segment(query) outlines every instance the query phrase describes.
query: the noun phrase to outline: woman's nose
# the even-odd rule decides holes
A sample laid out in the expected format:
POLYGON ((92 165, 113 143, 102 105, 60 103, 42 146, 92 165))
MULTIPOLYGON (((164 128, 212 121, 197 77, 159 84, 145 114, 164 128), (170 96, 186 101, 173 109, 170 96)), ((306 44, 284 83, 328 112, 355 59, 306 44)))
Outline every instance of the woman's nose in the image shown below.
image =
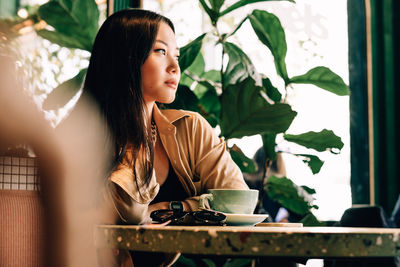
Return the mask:
POLYGON ((166 70, 170 73, 171 73, 175 74, 180 73, 180 69, 179 64, 177 60, 173 59, 170 64, 169 63, 168 70, 166 70))

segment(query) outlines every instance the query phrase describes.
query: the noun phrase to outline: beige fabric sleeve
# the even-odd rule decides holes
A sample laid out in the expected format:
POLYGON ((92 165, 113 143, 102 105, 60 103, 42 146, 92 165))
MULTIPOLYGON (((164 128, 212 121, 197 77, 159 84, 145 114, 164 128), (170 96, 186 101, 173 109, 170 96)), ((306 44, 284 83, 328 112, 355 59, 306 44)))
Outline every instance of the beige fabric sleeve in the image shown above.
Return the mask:
MULTIPOLYGON (((248 189, 248 187, 244 180, 242 173, 239 168, 232 159, 229 152, 227 150, 225 141, 217 136, 212 128, 209 124, 202 116, 195 114, 194 118, 193 139, 194 148, 189 153, 191 158, 195 159, 194 173, 200 178, 201 183, 201 187, 198 193, 199 194, 205 193, 207 189, 217 188, 248 189)), ((185 200, 192 209, 197 210, 198 208, 198 197, 193 197, 185 200)))
POLYGON ((138 224, 146 222, 149 218, 146 217, 149 203, 155 198, 159 190, 159 184, 157 184, 154 170, 149 184, 145 184, 143 171, 140 167, 138 162, 136 169, 137 170, 138 184, 135 183, 132 167, 129 166, 131 151, 127 150, 127 158, 123 161, 111 175, 109 179, 108 190, 112 201, 122 221, 131 224, 138 224))
POLYGON ((139 224, 143 222, 147 219, 146 217, 148 206, 148 204, 141 204, 137 202, 123 189, 117 184, 113 182, 109 182, 108 186, 108 190, 110 197, 115 209, 118 214, 120 218, 124 223, 135 224, 139 224))

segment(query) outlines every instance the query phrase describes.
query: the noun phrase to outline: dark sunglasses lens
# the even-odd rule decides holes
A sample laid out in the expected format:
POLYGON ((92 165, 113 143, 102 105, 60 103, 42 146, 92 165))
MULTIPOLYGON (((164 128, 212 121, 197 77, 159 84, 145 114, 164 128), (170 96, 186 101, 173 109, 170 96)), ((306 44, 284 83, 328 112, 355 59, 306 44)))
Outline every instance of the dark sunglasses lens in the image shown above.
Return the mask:
POLYGON ((158 222, 164 222, 170 220, 174 218, 174 212, 171 210, 154 210, 150 215, 151 219, 158 222))
POLYGON ((150 216, 152 220, 158 222, 163 223, 167 221, 171 221, 169 225, 223 225, 226 220, 226 216, 219 212, 206 211, 202 210, 203 211, 189 212, 180 212, 169 210, 156 210, 151 213, 150 216), (192 216, 186 216, 190 214, 192 216))
POLYGON ((206 211, 202 210, 204 211, 199 211, 193 212, 193 217, 198 220, 204 221, 217 222, 224 222, 226 219, 226 215, 223 214, 218 212, 206 211))
POLYGON ((150 215, 153 221, 161 222, 162 223, 168 221, 168 220, 177 221, 181 220, 186 216, 187 212, 179 212, 171 210, 165 210, 159 210, 153 211, 150 215))

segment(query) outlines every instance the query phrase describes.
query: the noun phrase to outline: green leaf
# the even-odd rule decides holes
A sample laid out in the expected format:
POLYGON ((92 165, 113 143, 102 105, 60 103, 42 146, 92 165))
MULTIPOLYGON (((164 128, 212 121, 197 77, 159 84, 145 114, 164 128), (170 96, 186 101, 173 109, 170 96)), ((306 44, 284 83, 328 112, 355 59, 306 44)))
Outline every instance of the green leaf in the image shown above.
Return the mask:
POLYGON ((273 86, 269 78, 263 78, 262 80, 262 84, 268 97, 275 102, 280 102, 282 98, 282 95, 277 88, 273 86))
POLYGON ((207 89, 205 91, 199 98, 199 107, 201 111, 201 113, 207 120, 211 125, 213 127, 217 127, 215 126, 219 124, 219 121, 221 106, 219 99, 219 98, 215 89, 212 85, 204 81, 205 82, 199 82, 198 88, 200 86, 207 89))
POLYGON ((252 266, 252 259, 250 258, 229 258, 222 267, 245 267, 252 266))
POLYGON ((276 160, 277 156, 277 154, 275 150, 276 144, 276 134, 262 134, 261 137, 262 137, 263 147, 266 157, 266 159, 271 161, 276 160))
POLYGON ((192 63, 191 64, 191 65, 185 70, 191 74, 194 74, 200 77, 204 74, 205 65, 205 61, 203 56, 201 52, 199 52, 192 63))
MULTIPOLYGON (((203 67, 194 67, 195 62, 187 70, 182 76, 181 81, 180 81, 182 85, 190 86, 196 81, 196 86, 193 91, 198 99, 197 106, 192 110, 199 112, 210 123, 212 127, 216 127, 219 123, 220 111, 220 104, 219 97, 215 88, 215 83, 220 83, 220 72, 213 70, 201 74, 201 77, 199 77, 188 71, 193 68, 198 68, 199 73, 203 67)), ((200 61, 204 63, 204 60, 195 60, 200 61)), ((204 58, 199 54, 201 59, 204 58)))
POLYGON ((243 173, 253 173, 257 171, 257 166, 255 162, 251 159, 244 155, 242 151, 235 145, 229 150, 230 152, 230 154, 233 160, 238 166, 243 173))
POLYGON ((285 208, 299 215, 305 215, 309 213, 311 208, 317 208, 312 203, 314 199, 308 192, 301 187, 295 184, 289 179, 285 177, 278 178, 274 176, 268 177, 267 186, 267 191, 270 198, 278 202, 285 208))
POLYGON ((293 0, 240 0, 233 4, 233 5, 228 7, 223 11, 219 14, 219 17, 221 17, 227 14, 236 9, 249 4, 259 2, 276 1, 288 1, 294 3, 296 2, 293 0))
POLYGON ((195 260, 188 258, 182 255, 180 255, 177 261, 173 266, 179 266, 192 267, 196 267, 199 265, 197 265, 195 260))
POLYGON ((303 162, 307 164, 310 168, 313 174, 317 174, 323 166, 324 162, 317 157, 318 156, 307 154, 296 154, 294 155, 303 157, 303 162))
POLYGON ((213 260, 205 258, 200 259, 205 263, 207 267, 215 267, 217 266, 214 262, 213 260))
POLYGON ((308 193, 312 195, 315 194, 316 194, 316 193, 315 189, 309 187, 304 185, 300 186, 308 193))
POLYGON ((51 1, 58 2, 61 4, 61 5, 70 10, 72 9, 72 7, 74 0, 53 0, 51 1))
POLYGON ((224 3, 225 0, 210 0, 211 7, 214 12, 219 13, 219 12, 221 8, 224 3))
POLYGON ((287 141, 296 143, 303 146, 314 149, 321 152, 328 150, 333 153, 338 153, 333 149, 337 149, 340 151, 343 147, 344 143, 340 140, 342 139, 336 135, 330 130, 324 129, 320 132, 316 132, 310 131, 299 135, 285 134, 284 137, 287 141))
POLYGON ((284 80, 286 85, 289 80, 287 72, 285 60, 287 49, 285 34, 283 27, 282 27, 279 19, 273 14, 266 11, 260 10, 254 10, 249 17, 253 29, 261 42, 269 48, 274 58, 275 65, 277 72, 284 80))
POLYGON ((198 98, 202 98, 207 92, 208 90, 212 90, 218 97, 218 95, 215 88, 211 83, 219 83, 220 81, 221 76, 219 72, 215 70, 211 70, 204 73, 202 74, 200 78, 202 79, 198 81, 198 82, 197 86, 193 90, 195 94, 196 94, 198 98))
POLYGON ((196 86, 193 91, 199 99, 203 97, 204 95, 208 93, 209 90, 213 91, 213 95, 214 94, 218 97, 215 87, 212 85, 210 81, 206 80, 200 80, 202 81, 198 81, 196 86))
POLYGON ((182 73, 181 76, 181 80, 180 78, 179 84, 186 86, 190 88, 192 85, 194 81, 194 79, 189 75, 185 73, 182 73))
POLYGON ((194 40, 180 49, 180 54, 179 63, 181 71, 182 72, 192 64, 195 60, 197 56, 200 51, 202 44, 202 42, 206 34, 202 34, 194 40))
POLYGON ((213 114, 205 114, 202 112, 199 113, 207 120, 210 125, 214 128, 219 124, 219 118, 217 117, 213 114))
POLYGON ((326 223, 324 222, 319 221, 315 216, 314 214, 310 213, 305 216, 305 217, 300 220, 300 223, 303 223, 303 226, 326 226, 326 223))
POLYGON ((239 47, 232 43, 226 42, 222 45, 224 46, 224 51, 228 54, 229 58, 228 64, 226 70, 225 69, 224 82, 225 86, 231 84, 235 84, 242 81, 248 77, 252 77, 257 82, 260 78, 260 77, 253 64, 249 58, 239 47))
POLYGON ((99 28, 99 19, 100 13, 98 9, 98 7, 95 0, 88 0, 84 1, 80 0, 72 0, 72 13, 79 21, 79 23, 83 26, 87 26, 86 31, 90 36, 93 42, 97 34, 97 32, 99 28))
POLYGON ((205 105, 210 106, 210 110, 211 109, 213 108, 211 106, 216 104, 217 101, 219 105, 219 99, 218 95, 214 86, 212 85, 207 81, 199 81, 194 91, 196 95, 197 95, 199 99, 203 99, 207 98, 207 102, 208 101, 212 100, 209 98, 212 97, 213 99, 212 103, 204 103, 205 105))
POLYGON ((221 75, 220 71, 214 70, 209 70, 201 75, 201 78, 211 81, 215 83, 220 83, 221 81, 221 75))
POLYGON ((216 25, 217 22, 219 17, 219 14, 209 7, 204 0, 199 0, 200 3, 203 8, 208 15, 213 25, 216 25))
POLYGON ((63 47, 65 47, 75 49, 80 49, 89 51, 91 50, 88 50, 90 45, 86 42, 89 41, 85 38, 79 37, 72 37, 69 35, 60 34, 60 33, 53 31, 44 30, 40 30, 36 33, 43 38, 48 40, 53 43, 55 43, 63 47))
POLYGON ((189 67, 184 72, 183 71, 181 76, 180 83, 189 87, 190 89, 195 79, 195 77, 199 77, 203 75, 204 75, 205 62, 203 57, 201 53, 198 53, 195 59, 189 67))
MULTIPOLYGON (((215 91, 215 87, 220 88, 221 86, 220 81, 221 75, 220 71, 215 70, 211 70, 204 73, 204 60, 202 61, 203 65, 194 67, 197 63, 196 64, 197 58, 196 61, 182 74, 180 82, 188 86, 188 87, 192 87, 193 82, 196 80, 197 84, 193 90, 196 95, 200 98, 208 89, 207 85, 208 86, 212 86, 215 91), (192 66, 196 70, 191 71, 192 66), (197 71, 199 74, 193 73, 197 71), (202 85, 203 81, 206 85, 202 85)), ((203 59, 202 55, 200 59, 203 59)))
POLYGON ((242 20, 231 33, 227 34, 223 34, 222 37, 223 41, 224 41, 229 37, 235 34, 240 28, 248 18, 248 16, 247 16, 242 19, 242 20))
POLYGON ((87 70, 86 68, 80 71, 76 76, 71 79, 66 81, 55 88, 46 98, 43 103, 43 109, 48 110, 55 110, 61 108, 67 104, 77 93, 81 87, 87 70))
POLYGON ((232 138, 240 138, 244 136, 250 136, 258 134, 272 133, 276 134, 286 131, 292 122, 297 113, 291 109, 290 105, 281 103, 270 105, 266 101, 260 94, 261 87, 255 86, 255 81, 249 78, 238 84, 228 86, 221 96, 221 135, 227 139, 232 138))
POLYGON ((220 112, 221 108, 219 97, 217 93, 216 89, 211 83, 220 83, 220 72, 215 70, 211 70, 201 75, 201 81, 197 81, 199 82, 193 91, 199 99, 199 109, 201 110, 201 114, 205 117, 212 127, 216 127, 219 123, 220 112))
POLYGON ((290 79, 290 83, 305 84, 312 84, 330 92, 340 96, 349 95, 349 90, 348 86, 344 83, 343 79, 335 73, 330 70, 328 67, 319 66, 309 70, 305 75, 296 76, 290 79))
POLYGON ((186 85, 179 84, 178 87, 175 100, 170 104, 166 104, 165 106, 172 109, 180 109, 189 110, 197 112, 201 111, 198 108, 198 99, 196 95, 191 91, 189 87, 185 86, 186 85))
POLYGON ((182 84, 179 84, 175 100, 170 104, 166 104, 165 107, 172 109, 181 109, 194 111, 199 113, 210 123, 213 128, 219 123, 218 117, 213 114, 207 113, 206 109, 200 102, 197 96, 193 92, 190 88, 182 84))
MULTIPOLYGON (((54 28, 56 33, 62 35, 62 37, 58 38, 45 33, 41 36, 50 36, 52 41, 61 40, 65 40, 67 36, 71 39, 75 38, 80 45, 72 48, 77 48, 91 51, 92 45, 98 29, 99 10, 94 0, 81 1, 79 0, 54 0, 40 6, 38 10, 39 16, 48 24, 54 28)), ((60 43, 60 45, 64 45, 64 43, 60 43)))

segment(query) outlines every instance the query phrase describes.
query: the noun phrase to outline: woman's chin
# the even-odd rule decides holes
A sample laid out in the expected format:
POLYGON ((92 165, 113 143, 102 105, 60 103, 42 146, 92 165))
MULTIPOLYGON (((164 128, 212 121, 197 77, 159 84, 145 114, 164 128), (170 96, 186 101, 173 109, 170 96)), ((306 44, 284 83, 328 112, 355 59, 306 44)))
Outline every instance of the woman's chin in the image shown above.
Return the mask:
POLYGON ((163 99, 157 102, 164 104, 170 104, 175 100, 175 96, 167 99, 163 99))

